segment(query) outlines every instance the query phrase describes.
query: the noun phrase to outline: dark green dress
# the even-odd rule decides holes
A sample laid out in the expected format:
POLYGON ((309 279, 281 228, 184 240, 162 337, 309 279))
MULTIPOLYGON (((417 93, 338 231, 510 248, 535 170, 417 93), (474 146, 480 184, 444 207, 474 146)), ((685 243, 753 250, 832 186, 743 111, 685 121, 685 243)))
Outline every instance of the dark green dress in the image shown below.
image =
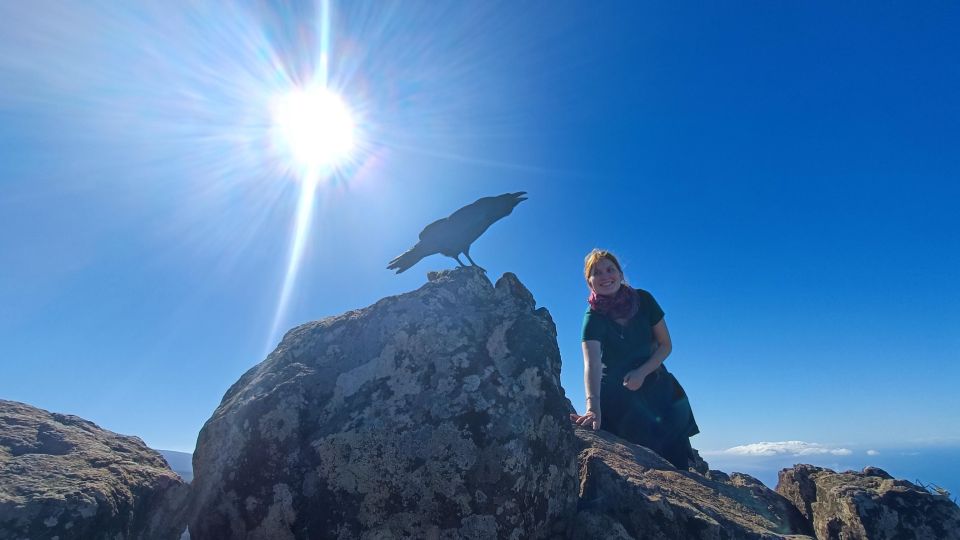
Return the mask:
POLYGON ((655 345, 652 329, 664 316, 664 312, 650 293, 636 288, 639 304, 638 313, 623 326, 603 314, 588 310, 584 316, 582 341, 596 340, 601 344, 603 369, 600 394, 601 428, 631 442, 645 446, 657 452, 679 468, 686 469, 686 458, 690 451, 689 438, 699 432, 686 394, 673 375, 662 365, 646 379, 640 389, 632 392, 623 386, 623 378, 627 372, 640 366, 648 360, 655 345))

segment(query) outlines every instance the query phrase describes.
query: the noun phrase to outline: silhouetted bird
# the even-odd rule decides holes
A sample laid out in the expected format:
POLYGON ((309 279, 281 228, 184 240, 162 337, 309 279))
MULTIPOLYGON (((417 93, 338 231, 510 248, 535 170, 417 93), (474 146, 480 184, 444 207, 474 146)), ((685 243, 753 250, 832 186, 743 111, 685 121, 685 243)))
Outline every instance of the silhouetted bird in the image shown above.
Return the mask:
POLYGON ((391 261, 387 268, 396 269, 398 274, 408 269, 427 256, 438 253, 454 258, 461 267, 465 266, 459 258, 459 254, 463 253, 473 265, 484 270, 472 260, 469 254, 470 245, 495 222, 509 215, 517 204, 527 199, 524 192, 516 192, 493 197, 484 197, 456 211, 448 217, 436 221, 425 227, 419 236, 419 241, 415 246, 391 261))

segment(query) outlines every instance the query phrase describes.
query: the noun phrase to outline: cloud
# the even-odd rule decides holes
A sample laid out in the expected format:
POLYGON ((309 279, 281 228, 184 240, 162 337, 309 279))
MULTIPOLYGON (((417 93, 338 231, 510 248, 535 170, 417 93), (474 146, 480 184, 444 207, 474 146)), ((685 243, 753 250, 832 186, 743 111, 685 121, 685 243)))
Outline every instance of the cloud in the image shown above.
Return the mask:
POLYGON ((880 452, 876 450, 870 449, 866 451, 866 454, 870 456, 875 456, 880 454, 880 452))
POLYGON ((799 441, 784 441, 780 442, 761 442, 732 447, 722 451, 707 453, 715 455, 744 456, 768 456, 789 455, 794 456, 827 455, 844 456, 851 455, 852 451, 846 448, 831 447, 822 444, 799 441))

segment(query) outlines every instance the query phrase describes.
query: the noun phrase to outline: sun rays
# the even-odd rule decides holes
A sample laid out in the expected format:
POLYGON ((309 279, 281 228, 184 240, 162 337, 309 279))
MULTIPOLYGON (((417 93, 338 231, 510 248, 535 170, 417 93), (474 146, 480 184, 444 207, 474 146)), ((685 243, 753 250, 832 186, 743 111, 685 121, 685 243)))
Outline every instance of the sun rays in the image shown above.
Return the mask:
MULTIPOLYGON (((436 160, 527 172, 503 159, 482 157, 470 147, 480 137, 510 135, 516 122, 495 113, 503 81, 492 68, 513 50, 504 45, 492 51, 479 46, 494 27, 487 8, 476 6, 403 6, 314 1, 171 5, 149 4, 120 9, 103 0, 78 4, 50 3, 41 12, 16 3, 0 7, 6 21, 0 42, 18 45, 0 50, 0 66, 11 82, 0 96, 0 108, 22 109, 31 121, 24 129, 38 131, 57 124, 67 153, 57 147, 55 156, 72 172, 54 182, 23 186, 24 193, 60 196, 80 191, 101 199, 127 220, 123 226, 144 228, 159 242, 142 263, 159 264, 176 257, 200 267, 190 292, 198 298, 246 276, 255 276, 263 336, 270 351, 283 330, 298 320, 298 280, 327 270, 309 267, 318 240, 331 228, 331 209, 340 208, 350 190, 353 204, 360 198, 386 208, 383 197, 408 194, 394 183, 397 178, 427 176, 436 160)), ((243 295, 254 291, 246 282, 243 295)))
POLYGON ((300 192, 286 270, 266 346, 268 352, 278 338, 299 273, 305 246, 309 238, 317 192, 321 184, 339 172, 341 166, 350 164, 357 136, 353 113, 341 97, 329 87, 330 75, 331 12, 329 0, 321 0, 317 28, 316 69, 310 80, 274 97, 271 106, 275 147, 300 179, 300 192))

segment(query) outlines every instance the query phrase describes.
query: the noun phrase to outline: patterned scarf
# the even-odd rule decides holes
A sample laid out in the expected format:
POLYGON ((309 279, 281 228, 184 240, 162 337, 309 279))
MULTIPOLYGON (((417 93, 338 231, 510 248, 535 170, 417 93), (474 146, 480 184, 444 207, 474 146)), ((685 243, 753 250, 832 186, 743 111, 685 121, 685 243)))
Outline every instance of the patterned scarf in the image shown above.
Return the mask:
POLYGON ((631 319, 638 311, 639 307, 638 296, 635 290, 627 284, 622 284, 617 292, 612 296, 599 295, 592 289, 588 299, 588 303, 593 310, 611 318, 615 320, 620 319, 631 319))

